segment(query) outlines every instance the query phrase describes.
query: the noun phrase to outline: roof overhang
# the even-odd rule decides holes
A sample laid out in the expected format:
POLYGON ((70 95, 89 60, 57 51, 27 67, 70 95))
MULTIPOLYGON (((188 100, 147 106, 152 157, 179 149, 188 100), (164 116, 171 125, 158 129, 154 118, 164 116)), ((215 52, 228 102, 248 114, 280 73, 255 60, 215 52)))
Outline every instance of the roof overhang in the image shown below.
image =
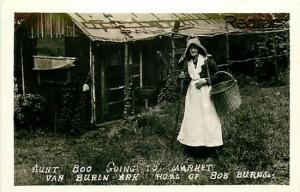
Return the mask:
POLYGON ((189 36, 191 35, 198 36, 212 36, 235 31, 235 29, 229 24, 224 21, 221 16, 213 18, 208 17, 209 14, 183 13, 129 13, 115 13, 111 14, 99 13, 68 13, 74 22, 91 40, 96 41, 125 42, 151 39, 160 36, 168 36, 173 34, 177 34, 189 36))
POLYGON ((43 56, 33 56, 34 62, 34 66, 33 70, 39 70, 37 71, 48 70, 67 69, 75 66, 74 63, 76 60, 76 58, 74 57, 61 57, 43 56))

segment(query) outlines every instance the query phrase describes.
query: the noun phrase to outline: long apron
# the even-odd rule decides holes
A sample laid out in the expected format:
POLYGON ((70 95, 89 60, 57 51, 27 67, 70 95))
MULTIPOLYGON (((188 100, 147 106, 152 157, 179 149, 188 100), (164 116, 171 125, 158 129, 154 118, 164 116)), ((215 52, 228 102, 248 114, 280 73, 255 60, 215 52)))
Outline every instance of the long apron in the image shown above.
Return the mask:
POLYGON ((191 81, 188 88, 185 100, 185 106, 184 117, 182 122, 181 127, 177 140, 181 143, 188 146, 205 146, 210 147, 219 146, 223 144, 222 137, 222 133, 220 120, 218 116, 214 105, 210 97, 211 87, 207 85, 203 86, 199 89, 196 88, 195 84, 201 79, 200 74, 205 58, 200 55, 199 54, 196 68, 191 60, 188 63, 188 73, 192 80, 191 81))

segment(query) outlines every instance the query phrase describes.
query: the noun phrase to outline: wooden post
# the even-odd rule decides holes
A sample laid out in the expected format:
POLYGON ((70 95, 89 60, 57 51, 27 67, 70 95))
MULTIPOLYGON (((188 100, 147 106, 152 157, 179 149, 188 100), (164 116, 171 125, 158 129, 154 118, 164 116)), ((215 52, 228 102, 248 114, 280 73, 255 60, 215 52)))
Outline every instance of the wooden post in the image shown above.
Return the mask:
POLYGON ((231 71, 231 65, 228 64, 230 64, 229 61, 229 42, 228 27, 228 23, 229 22, 225 21, 226 35, 226 63, 228 67, 227 66, 228 71, 231 71))
POLYGON ((55 23, 54 31, 55 29, 55 35, 57 39, 58 36, 58 18, 57 14, 55 14, 54 25, 55 23))
POLYGON ((50 23, 50 37, 53 38, 53 34, 51 33, 53 33, 52 26, 52 14, 51 12, 49 16, 50 18, 49 17, 50 23))
POLYGON ((57 22, 56 20, 57 24, 58 37, 61 37, 61 33, 60 28, 61 27, 60 22, 60 14, 58 14, 57 17, 57 22))
POLYGON ((36 28, 36 38, 39 38, 40 30, 40 24, 39 17, 36 17, 35 21, 36 20, 35 26, 36 28))
MULTIPOLYGON (((106 89, 105 84, 106 86, 105 75, 105 66, 106 68, 105 64, 106 60, 103 61, 105 62, 99 63, 100 65, 100 80, 101 88, 100 86, 101 92, 100 90, 101 96, 101 121, 105 121, 105 116, 104 116, 105 114, 107 102, 106 101, 106 89)), ((105 52, 106 54, 106 51, 105 52)))
POLYGON ((43 24, 44 26, 43 17, 43 13, 41 13, 41 35, 42 39, 44 36, 44 32, 43 27, 44 29, 43 24))
POLYGON ((25 92, 25 83, 24 68, 23 55, 22 40, 21 38, 20 43, 20 50, 21 64, 22 79, 22 93, 24 97, 26 93, 25 92))
POLYGON ((142 49, 140 49, 139 58, 139 69, 140 75, 139 73, 140 77, 140 88, 144 87, 143 86, 143 58, 142 49))
MULTIPOLYGON (((132 99, 131 101, 132 111, 131 110, 132 114, 135 114, 135 93, 134 89, 135 87, 133 83, 133 81, 132 74, 129 74, 130 80, 129 79, 130 83, 129 85, 132 89, 132 99)), ((129 54, 129 59, 128 64, 129 62, 129 68, 131 68, 133 64, 132 55, 132 51, 130 51, 129 54)))
POLYGON ((94 56, 92 48, 92 41, 90 41, 89 52, 90 52, 89 56, 90 62, 90 67, 91 83, 91 122, 94 123, 96 122, 96 112, 95 108, 96 110, 95 103, 95 80, 94 63, 94 56))
POLYGON ((275 41, 276 34, 273 33, 272 36, 272 46, 274 50, 273 54, 274 56, 274 61, 275 75, 275 80, 278 80, 279 69, 278 68, 278 63, 276 55, 277 55, 276 46, 276 39, 275 41))
POLYGON ((174 35, 173 33, 171 37, 171 41, 172 55, 172 62, 171 60, 172 64, 171 62, 173 72, 175 69, 175 46, 174 39, 174 35))
POLYGON ((124 67, 125 75, 124 73, 125 77, 125 96, 124 101, 125 99, 124 106, 124 112, 123 110, 125 118, 127 118, 129 116, 130 112, 128 110, 127 106, 129 103, 129 102, 128 98, 130 94, 129 92, 130 90, 129 85, 130 87, 129 78, 129 56, 128 43, 126 42, 124 46, 124 67))
POLYGON ((129 44, 125 43, 124 50, 124 63, 125 79, 125 84, 127 90, 129 86, 129 67, 128 52, 128 45, 129 44))
POLYGON ((76 24, 72 23, 72 32, 74 38, 75 36, 75 25, 76 24))
POLYGON ((34 36, 33 31, 33 24, 31 24, 31 38, 35 37, 34 36))
POLYGON ((61 32, 64 37, 65 34, 65 21, 63 17, 62 16, 61 23, 61 32))

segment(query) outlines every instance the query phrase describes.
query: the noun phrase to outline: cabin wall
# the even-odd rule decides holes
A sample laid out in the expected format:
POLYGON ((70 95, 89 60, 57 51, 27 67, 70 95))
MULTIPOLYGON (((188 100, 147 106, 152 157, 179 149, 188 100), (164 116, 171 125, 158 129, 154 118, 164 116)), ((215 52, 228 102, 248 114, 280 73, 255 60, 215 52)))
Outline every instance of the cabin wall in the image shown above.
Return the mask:
POLYGON ((90 71, 90 56, 89 54, 90 42, 89 38, 83 35, 79 35, 78 37, 66 37, 65 40, 65 56, 68 57, 74 57, 78 60, 75 61, 75 67, 79 72, 80 80, 85 81, 90 71))
POLYGON ((56 127, 57 121, 60 117, 60 112, 62 108, 62 101, 67 88, 67 83, 73 83, 77 90, 72 97, 78 99, 74 100, 79 102, 82 96, 82 86, 85 81, 86 80, 90 70, 89 55, 89 39, 81 33, 75 32, 75 28, 69 28, 74 25, 66 14, 42 14, 32 14, 19 26, 15 33, 15 77, 16 77, 19 89, 19 93, 22 93, 22 58, 23 58, 24 72, 25 88, 25 93, 38 93, 42 95, 46 98, 46 112, 45 117, 47 117, 44 122, 46 127, 56 127), (34 66, 33 55, 53 56, 58 57, 76 57, 75 67, 67 69, 43 70, 41 71, 33 70, 34 66), (23 57, 21 56, 21 44, 22 46, 22 53, 23 57))
POLYGON ((99 123, 105 121, 104 115, 106 110, 105 106, 101 103, 106 103, 105 90, 102 90, 102 88, 105 84, 105 70, 103 71, 105 68, 106 62, 106 58, 105 58, 107 50, 104 46, 99 46, 99 44, 94 44, 93 48, 94 60, 94 64, 93 62, 94 67, 94 71, 95 93, 95 104, 96 110, 95 108, 96 118, 96 123, 99 123))
POLYGON ((26 35, 32 38, 57 38, 69 36, 73 36, 73 37, 78 35, 78 29, 67 14, 61 13, 35 13, 28 17, 26 21, 27 22, 23 24, 27 28, 26 33, 26 35))
MULTIPOLYGON (((25 83, 24 81, 25 93, 34 93, 39 92, 39 89, 37 80, 38 78, 37 71, 33 71, 34 66, 33 55, 58 56, 66 56, 79 55, 74 51, 77 45, 78 50, 84 50, 80 48, 84 46, 79 43, 75 46, 69 45, 70 39, 76 40, 79 36, 78 30, 75 26, 70 17, 65 14, 53 13, 36 13, 34 14, 30 14, 17 28, 15 32, 15 46, 14 50, 15 58, 15 62, 14 66, 15 70, 15 75, 19 89, 19 92, 21 92, 23 88, 22 81, 22 64, 23 62, 24 73, 25 83), (69 51, 72 46, 73 50, 69 51)), ((81 53, 81 57, 85 53, 81 53)))
POLYGON ((18 88, 18 93, 23 93, 23 89, 26 93, 36 93, 37 91, 37 83, 36 78, 37 80, 37 74, 32 70, 34 66, 33 59, 32 55, 33 56, 37 53, 36 46, 36 39, 24 38, 17 36, 15 36, 14 51, 14 75, 18 88), (22 79, 22 74, 23 72, 24 84, 23 86, 22 79), (23 64, 23 68, 22 70, 22 66, 23 64))

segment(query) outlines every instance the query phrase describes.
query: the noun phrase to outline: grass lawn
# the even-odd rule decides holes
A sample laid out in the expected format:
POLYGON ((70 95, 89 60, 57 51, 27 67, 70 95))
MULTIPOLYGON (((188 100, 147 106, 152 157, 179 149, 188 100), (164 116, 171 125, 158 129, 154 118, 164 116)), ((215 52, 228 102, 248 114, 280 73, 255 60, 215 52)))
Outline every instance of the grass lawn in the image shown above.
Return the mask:
MULTIPOLYGON (((99 185, 120 184, 143 184, 147 185, 192 184, 202 185, 213 184, 289 184, 289 86, 262 88, 254 87, 240 88, 243 102, 242 106, 222 119, 224 147, 217 151, 219 157, 207 163, 205 159, 195 158, 186 154, 182 145, 175 141, 180 127, 174 129, 176 109, 176 104, 168 104, 157 114, 139 117, 129 122, 121 120, 107 126, 98 128, 78 136, 73 136, 41 131, 30 133, 23 131, 15 132, 15 185, 89 184, 99 185), (94 174, 109 175, 109 179, 105 181, 87 181, 77 182, 75 178, 77 174, 72 172, 74 165, 87 166, 92 166, 92 170, 88 174, 94 174), (106 172, 108 162, 113 162, 119 167, 130 166, 134 168, 132 175, 138 173, 138 180, 132 179, 126 181, 118 180, 120 172, 106 172), (64 181, 47 181, 47 173, 40 173, 32 172, 32 168, 36 165, 47 167, 59 166, 55 174, 64 174, 64 181), (213 170, 195 171, 171 170, 173 166, 188 165, 212 165, 213 170), (238 171, 246 171, 267 172, 272 177, 262 178, 237 178, 238 171), (210 179, 214 171, 218 172, 220 179, 210 179), (165 178, 155 179, 155 174, 165 174, 165 178), (148 172, 146 168, 148 165, 157 170, 148 172)), ((183 114, 181 109, 180 119, 183 114)))

